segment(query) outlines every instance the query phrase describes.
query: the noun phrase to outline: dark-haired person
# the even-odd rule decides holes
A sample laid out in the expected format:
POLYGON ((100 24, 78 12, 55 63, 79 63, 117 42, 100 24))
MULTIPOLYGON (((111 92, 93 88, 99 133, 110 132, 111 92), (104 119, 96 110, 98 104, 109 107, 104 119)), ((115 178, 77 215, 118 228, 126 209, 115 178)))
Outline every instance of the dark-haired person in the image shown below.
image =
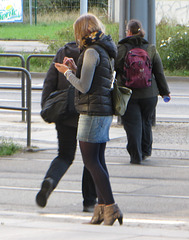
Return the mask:
POLYGON ((134 48, 141 48, 147 51, 150 57, 152 66, 152 81, 151 86, 144 88, 132 88, 132 94, 127 107, 125 114, 121 117, 124 128, 126 132, 128 142, 127 145, 127 150, 130 156, 130 164, 141 164, 142 160, 144 160, 151 156, 152 150, 152 144, 153 140, 152 135, 152 116, 155 110, 157 103, 158 99, 158 95, 170 97, 170 93, 166 79, 164 74, 162 62, 160 57, 156 49, 155 45, 151 44, 144 38, 145 32, 140 21, 135 19, 131 19, 128 23, 126 27, 126 38, 119 41, 118 46, 118 55, 115 64, 116 76, 120 85, 125 85, 125 81, 122 76, 123 72, 124 59, 127 52, 134 48))
MULTIPOLYGON (((46 173, 42 183, 40 191, 36 194, 36 201, 37 205, 41 207, 45 207, 48 199, 50 195, 56 187, 61 179, 69 168, 73 162, 75 155, 77 144, 77 138, 76 140, 78 122, 79 114, 75 113, 77 114, 70 115, 69 118, 63 120, 59 119, 55 124, 57 132, 58 144, 58 155, 52 161, 46 173)), ((46 75, 43 86, 41 102, 42 107, 49 94, 57 90, 67 89, 71 84, 66 80, 65 76, 56 69, 53 63, 52 63, 46 75)), ((83 205, 83 212, 92 212, 96 203, 96 191, 95 186, 93 180, 89 171, 84 167, 83 174, 82 183, 83 205)), ((61 63, 65 57, 72 57, 76 62, 80 54, 80 51, 75 42, 70 42, 65 45, 59 49, 53 61, 61 63)))

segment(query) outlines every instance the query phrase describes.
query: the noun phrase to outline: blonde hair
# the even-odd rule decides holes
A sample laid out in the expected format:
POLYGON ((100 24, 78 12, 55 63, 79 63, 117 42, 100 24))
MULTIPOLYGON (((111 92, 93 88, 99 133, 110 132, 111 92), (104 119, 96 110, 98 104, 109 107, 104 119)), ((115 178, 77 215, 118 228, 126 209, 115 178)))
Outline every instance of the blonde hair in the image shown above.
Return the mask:
POLYGON ((133 34, 131 35, 137 35, 143 37, 145 36, 145 32, 142 26, 142 24, 139 20, 133 19, 132 19, 128 22, 127 26, 127 30, 131 30, 129 31, 133 34))
POLYGON ((89 13, 87 14, 82 15, 78 18, 77 18, 73 25, 75 37, 76 43, 81 47, 83 46, 82 39, 84 37, 90 35, 91 32, 100 31, 105 32, 105 28, 101 21, 94 15, 89 13))

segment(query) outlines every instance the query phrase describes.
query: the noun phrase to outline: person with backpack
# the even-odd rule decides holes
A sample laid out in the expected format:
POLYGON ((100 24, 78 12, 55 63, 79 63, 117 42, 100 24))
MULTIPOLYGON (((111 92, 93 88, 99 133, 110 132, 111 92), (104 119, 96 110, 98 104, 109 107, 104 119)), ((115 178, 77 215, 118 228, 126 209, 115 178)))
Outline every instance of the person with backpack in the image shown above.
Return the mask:
POLYGON ((119 85, 123 85, 131 89, 132 91, 131 97, 128 103, 125 113, 121 118, 127 137, 127 150, 130 156, 130 164, 141 164, 142 161, 150 157, 152 153, 152 144, 153 140, 152 133, 152 119, 158 100, 158 95, 170 97, 170 91, 164 74, 162 62, 158 52, 157 51, 155 45, 151 44, 144 38, 145 34, 141 22, 135 19, 131 19, 126 26, 126 37, 118 42, 118 55, 115 62, 116 75, 119 85))
MULTIPOLYGON (((77 141, 76 139, 78 122, 79 114, 75 113, 74 114, 63 120, 60 117, 55 123, 57 132, 58 144, 58 156, 54 158, 50 165, 50 166, 46 173, 40 189, 36 196, 36 201, 37 205, 41 207, 45 207, 47 203, 48 198, 52 192, 56 187, 63 176, 71 165, 74 159, 77 145, 77 141)), ((52 63, 46 75, 43 86, 41 102, 41 106, 44 106, 45 101, 52 92, 68 88, 71 84, 66 80, 65 76, 56 69, 54 63, 52 63)), ((96 203, 96 191, 95 186, 93 180, 89 171, 84 167, 83 174, 82 182, 83 206, 83 212, 93 212, 94 206, 96 203)), ((64 57, 69 57, 73 58, 76 63, 80 53, 80 51, 75 42, 71 42, 66 44, 61 48, 58 51, 53 61, 56 62, 62 63, 64 57)))

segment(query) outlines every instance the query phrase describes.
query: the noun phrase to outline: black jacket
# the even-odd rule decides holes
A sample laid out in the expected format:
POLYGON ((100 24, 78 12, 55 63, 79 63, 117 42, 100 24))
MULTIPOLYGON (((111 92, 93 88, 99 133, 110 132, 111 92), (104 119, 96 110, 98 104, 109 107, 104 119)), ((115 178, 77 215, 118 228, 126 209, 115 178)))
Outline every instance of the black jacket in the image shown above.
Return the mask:
POLYGON ((93 44, 87 47, 82 53, 79 58, 77 66, 77 76, 79 79, 82 66, 83 59, 86 49, 90 48, 94 48, 99 54, 100 58, 100 64, 96 67, 92 83, 90 88, 88 92, 84 94, 78 91, 76 95, 76 108, 79 113, 90 115, 101 116, 106 116, 113 115, 112 101, 111 92, 110 87, 111 89, 112 72, 110 60, 111 58, 115 59, 117 52, 116 46, 112 40, 110 36, 105 35, 93 44))
POLYGON ((121 75, 123 67, 123 63, 125 55, 131 48, 139 47, 147 51, 150 57, 152 64, 152 72, 153 74, 152 79, 152 83, 151 87, 139 89, 132 89, 132 98, 144 98, 153 97, 158 95, 165 96, 163 95, 168 95, 170 93, 164 73, 163 68, 162 62, 158 52, 157 51, 155 45, 149 44, 148 41, 143 38, 139 36, 130 36, 132 37, 127 37, 118 42, 118 55, 115 62, 115 68, 117 76, 118 81, 120 85, 124 85, 126 83, 122 82, 121 75))
MULTIPOLYGON (((68 88, 70 85, 69 81, 65 78, 64 74, 60 73, 55 67, 53 63, 52 63, 48 71, 44 80, 42 94, 41 101, 41 105, 42 107, 46 99, 50 94, 51 93, 57 90, 62 90, 68 88)), ((70 57, 72 57, 76 63, 80 54, 80 51, 75 42, 72 42, 68 43, 58 50, 56 55, 53 61, 56 62, 62 63, 65 56, 70 57)), ((67 119, 62 122, 66 125, 73 126, 77 127, 78 121, 78 114, 74 114, 67 119)))

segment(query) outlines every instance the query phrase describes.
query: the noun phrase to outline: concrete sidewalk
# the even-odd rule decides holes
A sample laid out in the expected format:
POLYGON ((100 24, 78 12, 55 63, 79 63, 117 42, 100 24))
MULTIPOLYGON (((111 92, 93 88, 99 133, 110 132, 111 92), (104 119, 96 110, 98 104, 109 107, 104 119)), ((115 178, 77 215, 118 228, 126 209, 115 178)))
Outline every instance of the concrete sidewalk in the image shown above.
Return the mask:
MULTIPOLYGON (((107 145, 106 156, 111 182, 116 200, 124 214, 124 221, 123 226, 119 226, 117 220, 112 227, 100 225, 95 226, 86 224, 91 218, 92 214, 82 212, 81 183, 82 158, 78 147, 76 154, 76 159, 70 170, 66 174, 50 198, 48 205, 45 209, 41 209, 35 206, 34 200, 41 180, 52 159, 56 156, 57 147, 56 134, 53 124, 47 124, 43 122, 39 116, 33 116, 32 123, 32 143, 36 148, 36 152, 27 152, 0 158, 0 193, 1 197, 0 204, 0 234, 2 240, 31 240, 56 239, 85 240, 95 239, 104 240, 108 239, 115 240, 124 240, 128 239, 141 240, 180 240, 188 239, 189 233, 189 205, 188 201, 189 197, 188 186, 189 153, 188 151, 189 138, 188 131, 189 123, 165 123, 157 122, 157 126, 153 128, 154 141, 152 157, 141 166, 133 166, 129 164, 129 157, 125 149, 126 140, 125 133, 122 127, 118 126, 114 120, 110 132, 111 141, 107 145)), ((20 114, 10 115, 8 119, 1 114, 0 132, 7 136, 12 134, 13 139, 23 144, 24 142, 24 123, 19 122, 20 114)))
POLYGON ((45 44, 39 41, 35 41, 19 40, 0 40, 0 49, 5 53, 35 53, 46 52, 48 48, 48 44, 45 44))
MULTIPOLYGON (((136 240, 181 240, 188 239, 189 232, 187 229, 183 230, 180 230, 180 224, 175 225, 175 229, 170 229, 169 223, 166 225, 160 223, 159 226, 154 226, 150 223, 143 223, 146 221, 143 221, 133 224, 128 221, 122 226, 118 226, 116 222, 113 226, 93 225, 89 225, 76 222, 75 223, 67 221, 68 222, 56 221, 53 220, 49 221, 43 221, 29 220, 19 219, 11 219, 11 221, 5 221, 5 223, 1 222, 1 239, 4 240, 42 240, 53 240, 65 239, 74 240, 97 240, 95 239, 104 240, 125 240, 129 239, 136 240)), ((83 223, 90 219, 83 218, 83 223)))

